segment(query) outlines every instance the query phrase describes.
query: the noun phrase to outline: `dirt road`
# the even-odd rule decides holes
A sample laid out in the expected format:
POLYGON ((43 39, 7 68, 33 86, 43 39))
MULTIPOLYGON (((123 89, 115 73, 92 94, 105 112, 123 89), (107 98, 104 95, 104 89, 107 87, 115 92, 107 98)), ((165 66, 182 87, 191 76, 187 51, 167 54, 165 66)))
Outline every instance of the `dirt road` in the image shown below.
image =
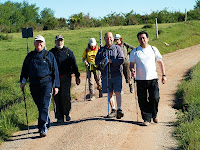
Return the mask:
POLYGON ((35 149, 43 150, 50 149, 86 150, 123 150, 156 150, 177 149, 177 142, 172 136, 174 129, 173 123, 176 119, 176 111, 172 107, 175 99, 174 95, 178 85, 180 82, 184 74, 200 60, 200 44, 192 47, 170 53, 163 56, 163 60, 165 64, 167 77, 167 84, 163 85, 159 80, 160 88, 160 93, 161 97, 159 107, 159 112, 158 114, 159 124, 152 123, 148 127, 141 126, 142 120, 139 111, 139 119, 137 122, 136 107, 136 103, 134 93, 130 95, 128 88, 128 84, 123 83, 122 108, 125 114, 123 118, 119 120, 117 119, 108 119, 103 117, 107 115, 107 99, 105 94, 103 98, 98 98, 94 101, 87 101, 83 102, 85 83, 85 74, 81 74, 82 82, 80 86, 75 86, 72 92, 76 92, 78 100, 74 102, 73 101, 71 114, 72 121, 56 125, 53 112, 51 114, 52 128, 48 131, 48 135, 44 138, 40 138, 35 125, 30 126, 31 130, 30 129, 31 134, 27 135, 27 131, 22 131, 15 133, 11 139, 0 147, 0 149, 35 149))

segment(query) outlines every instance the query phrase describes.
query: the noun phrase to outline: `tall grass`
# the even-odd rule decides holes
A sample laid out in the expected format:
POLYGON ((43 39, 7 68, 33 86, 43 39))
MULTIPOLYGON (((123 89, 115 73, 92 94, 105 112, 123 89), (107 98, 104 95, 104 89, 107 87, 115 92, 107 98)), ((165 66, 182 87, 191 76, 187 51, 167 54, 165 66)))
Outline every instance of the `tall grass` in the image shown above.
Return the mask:
POLYGON ((177 138, 179 141, 181 149, 188 149, 195 150, 200 149, 200 63, 198 63, 191 71, 189 75, 182 82, 179 86, 179 90, 177 92, 177 97, 183 99, 183 102, 182 107, 183 113, 180 111, 178 115, 177 128, 175 134, 177 138))
MULTIPOLYGON (((9 37, 13 37, 8 40, 1 40, 0 43, 0 97, 0 139, 5 140, 15 131, 19 130, 24 128, 26 124, 25 118, 25 114, 23 98, 22 92, 20 90, 19 78, 23 61, 27 53, 26 45, 27 47, 26 39, 23 39, 21 33, 13 33, 8 35, 9 37)), ((88 29, 70 30, 54 30, 48 31, 34 32, 34 36, 38 35, 42 35, 45 37, 47 44, 47 48, 48 50, 55 46, 54 39, 56 35, 61 34, 65 37, 65 46, 69 48, 74 52, 77 62, 80 71, 85 71, 85 68, 82 62, 82 54, 87 45, 89 38, 94 37, 99 44, 99 31, 102 30, 103 36, 106 32, 110 31, 114 34, 118 33, 122 35, 124 41, 127 42, 135 47, 139 45, 138 41, 136 36, 138 32, 144 30, 142 29, 143 25, 136 25, 132 26, 126 26, 106 27, 92 28, 88 29)), ((190 22, 184 23, 162 24, 159 24, 159 28, 160 32, 159 39, 156 39, 155 31, 155 27, 145 29, 149 34, 150 38, 149 44, 156 46, 160 50, 162 54, 172 52, 178 49, 187 47, 198 44, 200 43, 200 21, 194 21, 190 22), (165 46, 164 41, 169 44, 169 46, 165 46)), ((30 122, 37 119, 37 110, 32 99, 30 94, 28 84, 26 87, 26 95, 28 104, 27 109, 32 113, 29 113, 30 122)), ((29 51, 34 50, 33 38, 29 38, 29 51)))

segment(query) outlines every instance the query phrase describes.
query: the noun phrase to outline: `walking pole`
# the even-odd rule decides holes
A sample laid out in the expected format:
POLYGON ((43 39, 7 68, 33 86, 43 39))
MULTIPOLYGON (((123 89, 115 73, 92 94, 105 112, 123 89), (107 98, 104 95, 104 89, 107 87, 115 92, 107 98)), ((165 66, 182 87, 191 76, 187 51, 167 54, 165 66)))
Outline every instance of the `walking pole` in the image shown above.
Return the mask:
POLYGON ((107 78, 106 76, 107 80, 107 91, 108 105, 108 113, 107 117, 109 117, 109 92, 108 79, 108 64, 106 67, 106 74, 107 78))
POLYGON ((23 88, 22 92, 23 92, 24 101, 26 113, 26 117, 28 130, 28 134, 29 134, 29 130, 28 119, 27 111, 26 102, 25 93, 23 88))
POLYGON ((85 102, 86 98, 86 92, 87 80, 87 75, 88 69, 86 65, 86 76, 85 87, 84 100, 85 102))
POLYGON ((135 77, 134 80, 134 87, 135 97, 136 107, 137 121, 138 123, 138 105, 137 102, 138 104, 137 99, 137 95, 136 82, 135 77))
POLYGON ((52 100, 54 112, 55 117, 56 119, 56 110, 55 107, 56 109, 55 105, 55 101, 53 97, 52 96, 52 100))

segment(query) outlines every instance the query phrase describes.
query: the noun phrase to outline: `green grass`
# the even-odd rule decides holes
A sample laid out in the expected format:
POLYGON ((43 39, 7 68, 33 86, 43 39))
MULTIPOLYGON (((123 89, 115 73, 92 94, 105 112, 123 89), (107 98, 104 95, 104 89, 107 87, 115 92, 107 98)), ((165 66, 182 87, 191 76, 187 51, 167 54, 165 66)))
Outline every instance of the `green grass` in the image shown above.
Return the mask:
MULTIPOLYGON (((1 40, 0 43, 0 98, 0 106, 5 109, 1 109, 0 116, 0 139, 5 140, 15 131, 23 129, 26 124, 25 117, 24 105, 22 92, 20 90, 19 78, 23 61, 27 53, 27 44, 26 39, 23 39, 21 33, 11 33, 13 34, 8 34, 10 38, 7 40, 1 40)), ((126 43, 127 42, 135 47, 139 45, 138 41, 136 36, 138 32, 143 30, 143 25, 136 25, 132 26, 119 26, 111 27, 87 28, 76 30, 54 30, 38 32, 34 32, 34 37, 37 35, 43 35, 46 40, 48 50, 55 46, 54 39, 56 35, 61 34, 65 37, 65 46, 69 48, 74 52, 80 72, 85 71, 85 68, 82 62, 82 54, 88 44, 89 38, 94 37, 99 44, 99 31, 103 31, 103 37, 106 32, 110 31, 114 34, 120 33, 126 43)), ((149 43, 155 46, 159 49, 162 54, 172 52, 178 49, 187 47, 198 44, 200 43, 200 21, 193 21, 185 23, 161 24, 158 25, 161 32, 158 39, 156 39, 155 31, 155 25, 151 28, 145 29, 149 33, 150 39, 149 43), (170 44, 167 47, 163 42, 170 44)), ((30 94, 28 84, 26 87, 26 94, 28 106, 30 122, 36 120, 37 116, 37 110, 32 99, 30 94)), ((33 50, 34 48, 33 42, 34 38, 29 38, 29 51, 33 50)))
POLYGON ((200 149, 200 63, 198 63, 185 78, 179 86, 179 88, 177 92, 177 98, 182 99, 183 99, 182 107, 183 113, 181 110, 178 114, 178 121, 176 122, 177 126, 175 133, 176 136, 179 141, 180 147, 182 149, 188 149, 195 150, 200 149))

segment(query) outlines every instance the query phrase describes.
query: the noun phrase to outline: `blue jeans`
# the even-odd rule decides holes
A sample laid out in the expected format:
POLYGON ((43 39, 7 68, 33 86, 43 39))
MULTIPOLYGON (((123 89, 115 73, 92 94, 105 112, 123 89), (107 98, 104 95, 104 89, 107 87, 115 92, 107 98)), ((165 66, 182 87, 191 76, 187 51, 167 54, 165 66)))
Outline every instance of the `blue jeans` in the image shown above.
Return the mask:
POLYGON ((47 83, 39 85, 30 85, 30 88, 31 94, 35 103, 37 106, 39 112, 38 123, 38 129, 41 129, 45 127, 49 128, 50 126, 50 121, 49 114, 51 101, 52 91, 52 83, 50 82, 47 83))

